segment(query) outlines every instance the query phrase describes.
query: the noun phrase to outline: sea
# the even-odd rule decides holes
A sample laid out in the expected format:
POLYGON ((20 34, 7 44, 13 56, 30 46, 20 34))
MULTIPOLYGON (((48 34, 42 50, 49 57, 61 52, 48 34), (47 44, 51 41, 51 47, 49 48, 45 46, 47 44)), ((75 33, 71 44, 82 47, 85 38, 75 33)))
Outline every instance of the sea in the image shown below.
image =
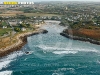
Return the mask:
POLYGON ((14 52, 4 57, 0 58, 0 75, 100 75, 100 46, 95 44, 90 44, 92 43, 82 41, 74 40, 70 39, 60 35, 60 34, 63 30, 67 28, 59 25, 60 22, 58 21, 44 21, 47 23, 40 28, 40 29, 44 29, 48 30, 48 33, 46 34, 41 34, 31 36, 27 38, 28 41, 26 45, 22 47, 19 51, 14 52))

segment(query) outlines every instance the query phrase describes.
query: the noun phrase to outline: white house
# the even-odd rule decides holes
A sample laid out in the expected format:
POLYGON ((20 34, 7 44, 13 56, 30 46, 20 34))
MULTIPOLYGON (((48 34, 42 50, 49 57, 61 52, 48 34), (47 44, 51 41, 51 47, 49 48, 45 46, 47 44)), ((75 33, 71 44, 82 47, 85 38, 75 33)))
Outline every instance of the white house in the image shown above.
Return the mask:
POLYGON ((21 28, 22 31, 26 31, 26 28, 21 28))
POLYGON ((20 21, 19 24, 22 24, 24 22, 20 21))
POLYGON ((8 27, 6 26, 1 27, 4 29, 8 27))
POLYGON ((66 10, 68 10, 68 7, 66 7, 66 10))

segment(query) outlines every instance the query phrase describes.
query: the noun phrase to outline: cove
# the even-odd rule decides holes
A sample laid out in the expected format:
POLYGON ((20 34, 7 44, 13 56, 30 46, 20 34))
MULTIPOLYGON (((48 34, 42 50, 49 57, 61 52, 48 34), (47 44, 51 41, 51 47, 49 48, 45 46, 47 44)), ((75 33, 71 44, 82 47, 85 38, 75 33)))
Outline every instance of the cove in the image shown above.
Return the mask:
POLYGON ((92 44, 88 42, 85 42, 76 40, 72 40, 62 36, 59 34, 67 27, 63 27, 59 25, 59 21, 46 21, 46 25, 45 25, 40 29, 45 29, 49 32, 46 34, 44 34, 34 35, 27 38, 27 44, 20 50, 16 52, 14 52, 7 56, 1 59, 0 60, 0 75, 6 74, 13 75, 99 75, 100 67, 100 46, 98 45, 92 44), (24 53, 27 51, 30 53, 28 54, 24 53))

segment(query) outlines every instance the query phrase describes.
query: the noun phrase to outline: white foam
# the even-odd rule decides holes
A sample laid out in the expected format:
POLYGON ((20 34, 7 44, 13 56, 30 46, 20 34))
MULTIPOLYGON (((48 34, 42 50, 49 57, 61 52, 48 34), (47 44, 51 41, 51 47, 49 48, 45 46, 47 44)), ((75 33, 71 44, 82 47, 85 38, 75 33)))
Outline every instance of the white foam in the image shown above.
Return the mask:
POLYGON ((100 64, 100 60, 95 61, 99 64, 100 64))
MULTIPOLYGON (((11 61, 2 61, 4 62, 0 62, 0 70, 2 70, 2 68, 6 68, 9 64, 11 61)), ((0 75, 1 75, 1 74, 0 73, 0 75)))
MULTIPOLYGON (((1 59, 0 60, 0 70, 4 69, 2 68, 7 68, 12 61, 16 60, 17 57, 22 55, 23 53, 20 51, 16 52, 15 52, 1 59)), ((0 75, 1 75, 1 74, 0 73, 0 75)))
POLYGON ((51 74, 54 75, 60 75, 62 74, 56 73, 51 74))
POLYGON ((74 54, 75 54, 79 52, 92 52, 99 53, 99 51, 97 49, 93 48, 87 48, 77 47, 65 48, 57 47, 53 47, 42 45, 38 45, 40 46, 36 46, 48 52, 49 51, 50 51, 56 54, 71 54, 69 53, 74 54))
POLYGON ((2 71, 1 73, 0 71, 0 75, 12 75, 12 71, 2 71))
POLYGON ((7 56, 2 59, 0 59, 0 61, 13 60, 19 56, 22 56, 24 53, 22 51, 18 51, 16 52, 15 52, 7 56))
POLYGON ((33 53, 35 51, 28 51, 30 52, 25 54, 28 55, 29 55, 33 53))
POLYGON ((75 54, 79 52, 77 51, 55 51, 52 53, 57 54, 75 54))

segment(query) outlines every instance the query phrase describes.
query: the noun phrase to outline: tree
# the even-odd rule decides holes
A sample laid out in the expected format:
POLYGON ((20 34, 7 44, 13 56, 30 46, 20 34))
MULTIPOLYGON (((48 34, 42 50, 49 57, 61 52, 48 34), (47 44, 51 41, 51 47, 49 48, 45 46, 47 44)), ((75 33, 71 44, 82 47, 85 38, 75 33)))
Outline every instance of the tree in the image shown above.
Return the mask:
POLYGON ((22 30, 18 27, 14 28, 15 31, 20 32, 22 30))

